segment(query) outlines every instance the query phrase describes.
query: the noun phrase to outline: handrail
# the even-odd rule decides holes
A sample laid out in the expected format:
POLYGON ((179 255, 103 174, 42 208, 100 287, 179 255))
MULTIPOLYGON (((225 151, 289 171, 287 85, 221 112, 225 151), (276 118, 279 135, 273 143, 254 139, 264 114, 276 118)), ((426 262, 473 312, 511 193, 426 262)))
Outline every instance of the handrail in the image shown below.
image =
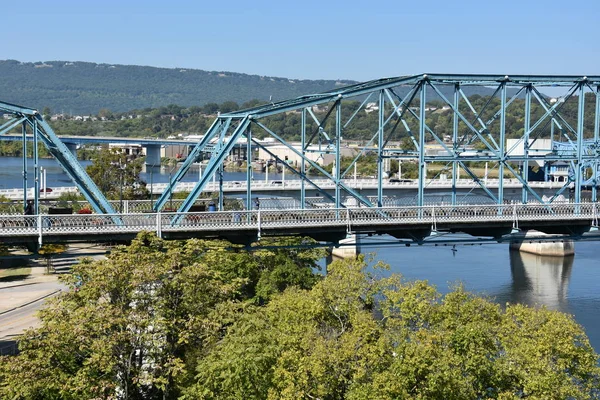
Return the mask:
POLYGON ((508 222, 514 225, 529 221, 571 221, 582 220, 597 221, 596 203, 570 203, 549 205, 535 204, 477 205, 442 205, 418 207, 414 206, 399 207, 326 209, 296 209, 280 210, 201 212, 178 213, 174 212, 147 213, 72 215, 0 215, 0 237, 38 237, 41 244, 44 236, 114 234, 134 234, 143 230, 154 231, 160 236, 166 232, 217 232, 256 231, 257 235, 269 230, 283 231, 296 228, 302 228, 308 231, 317 229, 332 228, 359 230, 363 227, 380 227, 404 225, 418 225, 433 226, 437 229, 444 224, 459 223, 463 224, 497 222, 508 222))

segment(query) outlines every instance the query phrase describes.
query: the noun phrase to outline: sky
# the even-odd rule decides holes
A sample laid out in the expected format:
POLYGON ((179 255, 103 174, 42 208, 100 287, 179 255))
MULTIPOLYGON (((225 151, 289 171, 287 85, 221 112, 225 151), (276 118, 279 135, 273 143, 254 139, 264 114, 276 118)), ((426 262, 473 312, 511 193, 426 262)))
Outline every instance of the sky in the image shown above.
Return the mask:
POLYGON ((485 0, 341 1, 334 0, 274 1, 251 0, 247 1, 123 0, 30 0, 2 8, 0 59, 13 59, 26 62, 45 61, 77 61, 225 71, 300 79, 347 79, 361 81, 385 77, 424 73, 560 74, 600 75, 600 30, 597 20, 600 10, 600 0, 519 0, 489 1, 485 0))

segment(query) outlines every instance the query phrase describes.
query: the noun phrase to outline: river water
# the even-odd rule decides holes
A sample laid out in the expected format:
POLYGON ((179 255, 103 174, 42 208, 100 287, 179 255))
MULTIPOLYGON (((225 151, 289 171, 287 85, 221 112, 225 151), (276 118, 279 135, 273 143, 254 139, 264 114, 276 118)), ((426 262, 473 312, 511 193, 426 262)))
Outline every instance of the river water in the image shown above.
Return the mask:
POLYGON ((460 282, 470 291, 489 297, 501 304, 510 303, 522 303, 534 306, 542 306, 574 315, 577 322, 584 327, 596 351, 600 352, 600 258, 598 251, 600 242, 579 242, 575 243, 576 255, 569 257, 555 257, 539 256, 510 250, 506 244, 457 245, 454 252, 451 246, 387 246, 369 245, 367 241, 363 241, 362 253, 374 253, 376 258, 389 264, 391 272, 402 274, 408 280, 426 280, 437 287, 441 293, 448 292, 451 285, 460 282))
MULTIPOLYGON (((600 243, 592 242, 577 242, 575 256, 566 258, 544 257, 511 251, 506 244, 463 245, 457 246, 454 252, 451 247, 417 246, 387 246, 369 242, 369 240, 382 240, 366 238, 362 243, 362 253, 374 252, 376 258, 390 264, 392 272, 401 273, 407 280, 424 279, 435 285, 443 293, 448 291, 449 285, 461 282, 471 291, 491 297, 501 304, 509 303, 524 303, 530 305, 544 305, 549 308, 572 314, 585 329, 596 351, 600 353, 600 255, 598 251, 600 243)), ((0 157, 0 188, 21 187, 22 158, 0 157)), ((53 159, 42 159, 39 164, 47 170, 48 187, 73 185, 53 159)), ((152 174, 153 182, 167 182, 169 178, 169 168, 155 168, 152 174)), ((239 172, 227 172, 224 179, 245 181, 247 174, 239 172)), ((199 171, 197 167, 187 174, 183 181, 195 181, 198 177, 199 171)), ((269 179, 281 179, 280 175, 270 174, 269 179)), ((151 174, 147 173, 141 177, 149 182, 151 174)), ((264 179, 264 175, 255 173, 254 179, 264 179)))
MULTIPOLYGON (((0 189, 22 188, 22 177, 23 163, 22 158, 16 157, 0 157, 0 189)), ((70 186, 74 186, 71 180, 64 172, 58 163, 53 159, 39 159, 39 166, 46 170, 47 187, 51 188, 55 187, 70 186)), ((174 175, 178 167, 149 167, 140 174, 141 179, 148 183, 165 183, 169 181, 169 176, 174 175)), ((185 182, 192 182, 197 180, 201 170, 199 166, 192 166, 182 180, 185 182)), ((224 180, 242 181, 246 181, 246 172, 225 172, 224 174, 224 180)), ((28 160, 28 186, 33 187, 33 165, 32 160, 28 160)), ((269 173, 268 180, 283 180, 282 174, 273 173, 269 173)), ((265 180, 265 173, 253 172, 253 179, 258 180, 265 180)), ((89 161, 79 161, 84 168, 91 163, 89 161)), ((285 177, 286 180, 293 179, 298 179, 289 173, 285 177)))

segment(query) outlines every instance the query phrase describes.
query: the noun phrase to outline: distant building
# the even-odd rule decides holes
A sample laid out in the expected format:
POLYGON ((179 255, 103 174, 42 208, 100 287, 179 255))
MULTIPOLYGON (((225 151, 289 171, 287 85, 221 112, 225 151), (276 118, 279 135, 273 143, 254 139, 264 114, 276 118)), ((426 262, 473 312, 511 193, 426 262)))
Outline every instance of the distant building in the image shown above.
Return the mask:
POLYGON ((138 144, 120 143, 109 143, 109 149, 117 149, 124 154, 135 157, 142 156, 146 154, 145 149, 142 145, 138 144))
POLYGON ((364 109, 366 113, 369 113, 380 110, 379 109, 379 107, 377 103, 375 102, 370 102, 366 104, 365 109, 364 109))
MULTIPOLYGON (((327 150, 325 146, 320 147, 317 145, 308 146, 305 156, 319 165, 324 166, 334 163, 336 157, 333 149, 327 150)), ((272 153, 282 160, 286 160, 291 166, 299 166, 302 158, 287 146, 282 144, 277 143, 277 144, 268 145, 264 146, 272 153)), ((340 149, 342 157, 349 156, 354 156, 358 153, 358 148, 345 146, 340 149)), ((258 151, 258 159, 267 161, 272 159, 272 156, 264 149, 260 148, 258 151)), ((300 144, 296 143, 292 145, 296 150, 300 151, 300 144)))

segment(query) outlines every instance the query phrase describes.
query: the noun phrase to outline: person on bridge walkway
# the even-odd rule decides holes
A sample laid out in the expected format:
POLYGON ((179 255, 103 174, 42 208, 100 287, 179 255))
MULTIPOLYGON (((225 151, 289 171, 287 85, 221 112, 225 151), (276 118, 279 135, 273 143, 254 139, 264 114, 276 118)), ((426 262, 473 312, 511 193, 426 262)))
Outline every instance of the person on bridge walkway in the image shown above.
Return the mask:
POLYGON ((256 198, 254 200, 254 208, 255 210, 259 210, 260 204, 259 200, 260 199, 256 198))
POLYGON ((35 214, 33 200, 27 200, 26 206, 24 211, 24 215, 33 215, 35 214))

